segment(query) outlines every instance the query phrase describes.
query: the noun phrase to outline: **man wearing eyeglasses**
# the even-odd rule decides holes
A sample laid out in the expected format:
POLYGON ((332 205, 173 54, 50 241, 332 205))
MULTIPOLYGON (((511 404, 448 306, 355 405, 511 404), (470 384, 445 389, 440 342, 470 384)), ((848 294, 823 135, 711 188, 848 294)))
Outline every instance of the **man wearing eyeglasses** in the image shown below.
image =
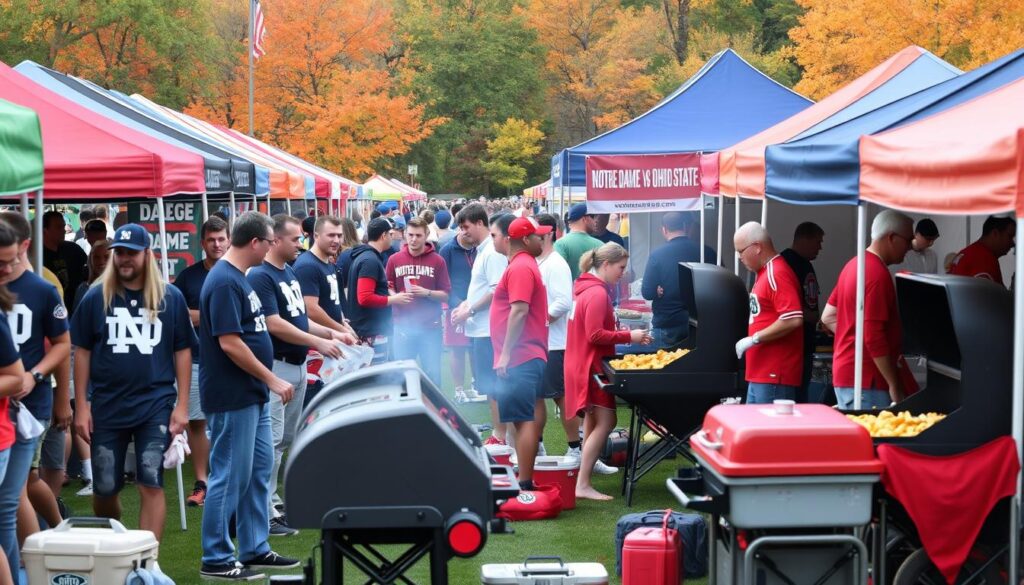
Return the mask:
MULTIPOLYGON (((903 399, 904 392, 897 367, 902 345, 902 333, 894 283, 887 267, 902 262, 910 248, 915 233, 912 218, 892 210, 885 210, 874 218, 871 229, 872 242, 867 249, 864 278, 864 312, 862 409, 884 408, 903 399)), ((822 314, 822 324, 835 334, 833 365, 833 380, 839 408, 844 410, 853 409, 854 395, 857 259, 853 258, 844 267, 822 314)))
POLYGON ((758 222, 750 222, 740 227, 734 236, 734 245, 741 261, 747 269, 756 274, 756 280, 750 294, 750 317, 747 336, 736 343, 737 358, 746 357, 746 379, 749 383, 746 403, 771 403, 777 399, 794 400, 802 380, 803 360, 803 316, 801 288, 795 274, 783 257, 777 252, 766 229, 758 222))

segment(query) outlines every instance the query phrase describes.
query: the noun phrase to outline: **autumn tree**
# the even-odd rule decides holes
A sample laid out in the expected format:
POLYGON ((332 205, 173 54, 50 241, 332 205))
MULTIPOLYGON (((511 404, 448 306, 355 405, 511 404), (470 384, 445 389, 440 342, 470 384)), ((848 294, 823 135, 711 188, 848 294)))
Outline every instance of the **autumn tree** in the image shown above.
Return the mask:
MULTIPOLYGON (((393 78, 380 57, 393 42, 394 21, 390 6, 375 0, 278 0, 265 8, 267 54, 258 61, 256 72, 255 136, 269 141, 301 157, 353 177, 364 178, 373 172, 379 161, 406 153, 412 145, 428 136, 441 120, 427 117, 422 106, 393 78)), ((245 45, 241 45, 227 83, 210 89, 190 106, 189 113, 247 131, 247 66, 245 45)))
POLYGON ((817 99, 826 96, 909 45, 919 45, 960 68, 971 69, 1008 53, 1024 45, 1024 3, 1012 0, 859 0, 797 0, 806 12, 789 34, 796 44, 794 53, 805 74, 795 90, 817 99))
POLYGON ((532 161, 541 154, 544 135, 537 122, 527 122, 513 117, 494 127, 494 138, 486 142, 487 154, 482 166, 489 179, 497 185, 506 189, 526 187, 527 171, 532 161))

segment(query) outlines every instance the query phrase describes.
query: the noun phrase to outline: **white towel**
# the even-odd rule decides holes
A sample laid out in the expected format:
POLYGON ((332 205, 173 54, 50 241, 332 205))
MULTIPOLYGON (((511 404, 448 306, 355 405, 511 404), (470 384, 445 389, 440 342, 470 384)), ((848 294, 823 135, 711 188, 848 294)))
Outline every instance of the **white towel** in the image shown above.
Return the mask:
POLYGON ((172 440, 168 449, 164 454, 163 461, 163 465, 165 469, 171 469, 183 463, 186 456, 191 454, 185 433, 183 432, 176 435, 172 440))

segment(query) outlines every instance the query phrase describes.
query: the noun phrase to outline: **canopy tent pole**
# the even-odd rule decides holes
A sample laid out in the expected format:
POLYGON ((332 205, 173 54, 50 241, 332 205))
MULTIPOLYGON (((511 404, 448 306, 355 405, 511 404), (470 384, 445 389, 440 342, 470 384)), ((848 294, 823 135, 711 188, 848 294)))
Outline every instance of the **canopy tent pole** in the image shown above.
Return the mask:
MULTIPOLYGON (((252 210, 257 212, 259 211, 257 197, 255 193, 252 196, 253 208, 252 210)), ((268 204, 268 212, 269 210, 269 202, 268 204)))
POLYGON ((229 219, 229 224, 233 227, 237 213, 236 208, 236 201, 235 194, 233 191, 229 193, 230 214, 229 219))
POLYGON ((292 209, 291 200, 287 198, 286 203, 286 207, 287 213, 290 217, 292 214, 292 209))
POLYGON ((854 394, 854 410, 860 410, 862 401, 863 369, 864 313, 866 249, 865 251, 867 208, 862 202, 858 205, 857 232, 857 265, 856 298, 855 349, 854 394))
POLYGON ((718 199, 717 238, 717 246, 716 250, 717 258, 716 264, 720 266, 724 267, 724 260, 722 256, 723 244, 724 203, 724 197, 720 195, 718 199))
POLYGON ((201 194, 202 216, 204 224, 209 218, 208 201, 208 196, 205 191, 201 194))
POLYGON ((27 219, 29 219, 29 205, 28 192, 20 194, 20 209, 23 216, 27 219))
MULTIPOLYGON (((1024 440, 1024 283, 1014 283, 1014 335, 1012 405, 1012 435, 1016 444, 1017 458, 1021 461, 1022 447, 1024 440)), ((1011 502, 1010 549, 1009 554, 1010 558, 1009 571, 1011 583, 1017 583, 1020 570, 1019 565, 1020 539, 1020 509, 1022 496, 1019 472, 1015 482, 1016 492, 1011 502)), ((1024 254, 1019 243, 1014 249, 1015 261, 1015 273, 1013 278, 1024 278, 1024 254)), ((1024 218, 1018 217, 1016 221, 1017 234, 1024 233, 1024 218)))
POLYGON ((43 240, 42 236, 43 230, 43 189, 35 191, 35 211, 33 236, 33 255, 35 271, 41 275, 44 266, 43 257, 43 240))
POLYGON ((160 239, 161 261, 161 267, 164 281, 169 281, 169 265, 165 218, 164 203, 163 197, 157 197, 158 216, 160 239))
POLYGON ((706 219, 705 215, 704 194, 701 192, 700 199, 700 263, 706 263, 705 252, 705 223, 706 219))
POLYGON ((766 197, 762 200, 761 219, 760 223, 763 227, 767 228, 767 198, 766 197))
MULTIPOLYGON (((741 199, 738 193, 735 198, 735 229, 738 230, 741 224, 740 205, 741 199)), ((740 259, 738 253, 734 249, 734 272, 736 276, 739 276, 740 259)))

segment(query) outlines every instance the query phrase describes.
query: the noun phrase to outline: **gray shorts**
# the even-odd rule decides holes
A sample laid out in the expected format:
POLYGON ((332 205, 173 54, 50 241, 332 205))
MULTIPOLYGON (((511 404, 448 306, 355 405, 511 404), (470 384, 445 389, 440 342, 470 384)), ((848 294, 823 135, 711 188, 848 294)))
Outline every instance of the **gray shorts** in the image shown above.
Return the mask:
POLYGON ((65 452, 66 431, 50 426, 50 421, 39 419, 39 421, 45 428, 42 438, 37 444, 36 453, 31 467, 35 469, 40 468, 62 470, 66 469, 65 452))
POLYGON ((193 361, 192 365, 191 384, 190 384, 188 417, 190 421, 195 421, 200 420, 205 421, 206 418, 201 407, 199 387, 199 364, 193 361))

